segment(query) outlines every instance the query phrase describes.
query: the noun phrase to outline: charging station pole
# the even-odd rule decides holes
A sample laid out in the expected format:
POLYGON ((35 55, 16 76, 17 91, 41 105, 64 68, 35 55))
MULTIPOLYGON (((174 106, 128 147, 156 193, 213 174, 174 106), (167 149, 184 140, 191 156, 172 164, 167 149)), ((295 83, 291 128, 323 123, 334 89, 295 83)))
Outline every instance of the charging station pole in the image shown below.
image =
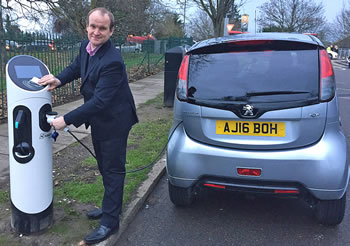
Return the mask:
POLYGON ((7 99, 8 111, 9 166, 10 168, 10 195, 12 211, 11 225, 17 233, 25 234, 29 234, 40 231, 48 227, 52 223, 53 211, 53 191, 52 168, 52 150, 51 127, 47 122, 46 114, 52 111, 51 102, 51 93, 44 87, 37 83, 38 79, 45 75, 49 74, 48 68, 39 60, 33 57, 25 55, 21 55, 12 58, 6 65, 7 99))

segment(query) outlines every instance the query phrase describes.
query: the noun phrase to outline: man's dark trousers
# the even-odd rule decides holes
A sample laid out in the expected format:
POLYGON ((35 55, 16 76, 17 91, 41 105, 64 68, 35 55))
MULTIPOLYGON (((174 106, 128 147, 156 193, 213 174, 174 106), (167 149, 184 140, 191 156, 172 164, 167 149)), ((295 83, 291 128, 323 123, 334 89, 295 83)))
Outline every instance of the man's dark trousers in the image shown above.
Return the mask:
POLYGON ((99 168, 102 175, 105 189, 104 197, 102 203, 102 209, 103 213, 101 221, 101 225, 113 228, 118 225, 123 195, 123 186, 125 175, 117 172, 125 172, 126 147, 127 137, 132 125, 138 122, 134 100, 129 86, 125 66, 120 51, 116 49, 109 39, 101 46, 92 58, 86 50, 89 41, 83 41, 78 55, 72 64, 63 70, 60 74, 56 76, 61 82, 61 86, 81 77, 82 83, 80 91, 84 98, 84 104, 64 115, 64 119, 67 125, 73 124, 76 128, 83 124, 91 127, 91 135, 99 168))
POLYGON ((123 192, 125 173, 119 173, 121 172, 125 172, 126 152, 127 140, 129 132, 128 130, 125 134, 108 140, 93 140, 93 144, 97 159, 98 167, 103 179, 103 183, 105 190, 102 205, 102 209, 103 213, 100 224, 112 228, 119 225, 119 215, 121 211, 123 198, 123 192))

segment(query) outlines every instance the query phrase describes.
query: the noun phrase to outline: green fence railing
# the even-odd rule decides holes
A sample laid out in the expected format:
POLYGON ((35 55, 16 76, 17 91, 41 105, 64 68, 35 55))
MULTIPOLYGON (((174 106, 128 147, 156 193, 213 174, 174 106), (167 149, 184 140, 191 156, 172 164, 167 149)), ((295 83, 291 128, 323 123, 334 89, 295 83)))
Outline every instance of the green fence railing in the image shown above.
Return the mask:
MULTIPOLYGON (((56 75, 60 72, 74 60, 79 51, 80 45, 80 40, 73 38, 65 38, 55 35, 31 34, 26 34, 19 37, 8 37, 0 38, 0 65, 1 69, 0 74, 0 122, 7 117, 6 80, 6 76, 5 71, 7 62, 13 57, 19 55, 29 55, 38 58, 46 64, 52 74, 56 75)), ((129 44, 120 45, 120 38, 112 41, 121 51, 127 70, 130 82, 151 74, 164 68, 164 55, 167 49, 180 45, 192 45, 192 39, 184 38, 173 38, 157 40, 147 40, 141 45, 129 44)), ((81 82, 79 79, 69 84, 54 91, 52 95, 52 103, 54 106, 68 102, 80 98, 79 90, 81 82)))

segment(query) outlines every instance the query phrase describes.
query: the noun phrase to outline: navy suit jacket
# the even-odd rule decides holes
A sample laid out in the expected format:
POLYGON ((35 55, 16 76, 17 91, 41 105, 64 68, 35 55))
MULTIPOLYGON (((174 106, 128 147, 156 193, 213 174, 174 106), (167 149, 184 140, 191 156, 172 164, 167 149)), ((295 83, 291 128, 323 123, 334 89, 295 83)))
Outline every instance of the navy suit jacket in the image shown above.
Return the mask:
POLYGON ((88 41, 82 42, 79 53, 73 63, 62 71, 57 77, 62 82, 61 86, 76 79, 81 78, 82 80, 80 91, 84 98, 84 104, 63 116, 67 125, 72 124, 77 127, 85 123, 87 127, 91 124, 91 129, 92 137, 97 140, 107 140, 117 136, 123 134, 131 128, 133 124, 138 122, 134 100, 129 86, 124 63, 119 50, 114 47, 109 39, 108 41, 101 46, 95 55, 89 58, 86 48, 88 41))

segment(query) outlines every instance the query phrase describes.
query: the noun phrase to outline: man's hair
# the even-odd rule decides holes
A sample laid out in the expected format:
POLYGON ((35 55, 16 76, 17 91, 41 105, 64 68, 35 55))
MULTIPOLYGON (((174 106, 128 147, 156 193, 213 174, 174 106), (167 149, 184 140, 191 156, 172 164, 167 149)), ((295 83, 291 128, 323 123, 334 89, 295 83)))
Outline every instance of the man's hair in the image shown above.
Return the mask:
POLYGON ((98 11, 103 15, 107 14, 110 20, 110 27, 109 25, 110 30, 113 30, 115 23, 114 16, 110 11, 103 7, 97 7, 99 8, 95 8, 89 11, 88 16, 87 14, 86 24, 89 25, 89 17, 93 12, 98 11))

